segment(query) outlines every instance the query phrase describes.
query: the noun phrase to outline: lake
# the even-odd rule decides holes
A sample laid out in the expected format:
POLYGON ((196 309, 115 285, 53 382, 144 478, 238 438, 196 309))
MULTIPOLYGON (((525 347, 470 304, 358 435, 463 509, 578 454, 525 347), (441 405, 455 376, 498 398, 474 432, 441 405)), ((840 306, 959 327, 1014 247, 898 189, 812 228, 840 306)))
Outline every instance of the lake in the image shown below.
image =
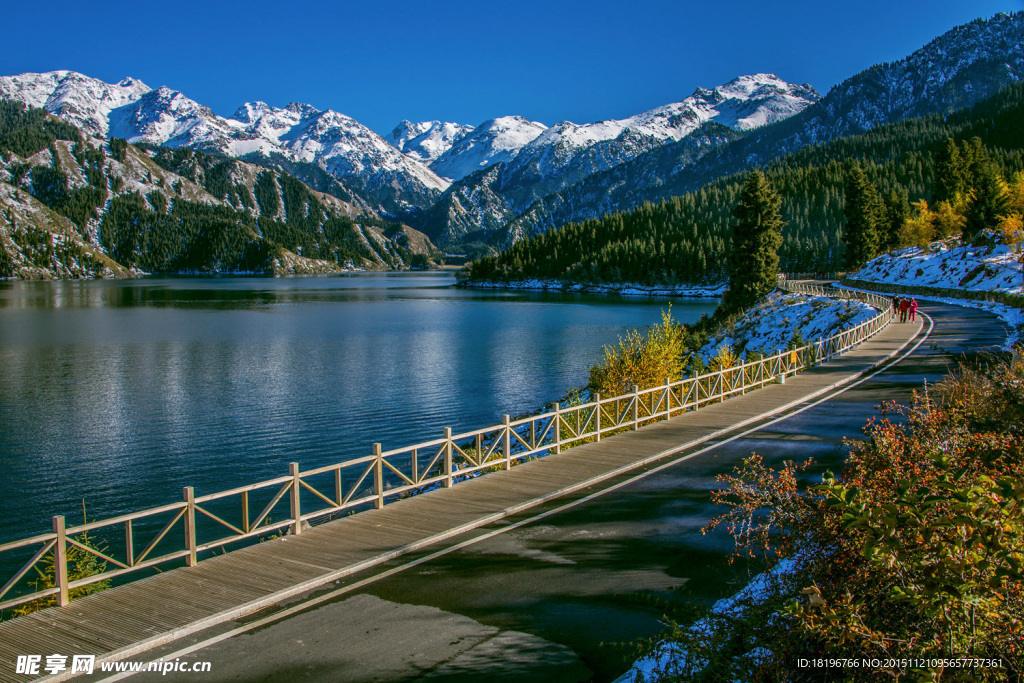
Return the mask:
MULTIPOLYGON (((182 486, 193 485, 199 495, 286 474, 289 461, 306 469, 370 453, 374 441, 391 448, 441 436, 445 426, 466 430, 499 422, 502 414, 529 413, 586 383, 587 368, 628 329, 658 322, 665 299, 455 289, 451 273, 423 272, 304 278, 178 278, 120 281, 0 282, 0 492, 0 542, 49 531, 51 514, 66 514, 69 525, 81 523, 83 498, 91 520, 180 500, 182 486)), ((716 299, 675 299, 672 310, 677 320, 693 321, 715 309, 716 299)))

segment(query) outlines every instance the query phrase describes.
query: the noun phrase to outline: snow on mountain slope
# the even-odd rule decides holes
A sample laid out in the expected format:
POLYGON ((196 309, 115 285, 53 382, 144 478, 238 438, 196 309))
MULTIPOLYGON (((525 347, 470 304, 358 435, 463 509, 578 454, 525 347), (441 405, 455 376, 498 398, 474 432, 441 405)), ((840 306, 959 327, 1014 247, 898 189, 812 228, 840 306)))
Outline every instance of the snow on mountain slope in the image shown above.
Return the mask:
MULTIPOLYGON (((493 217, 522 216, 538 199, 550 196, 604 171, 622 166, 648 152, 671 145, 686 147, 686 156, 693 159, 751 129, 789 118, 816 102, 820 95, 809 85, 791 84, 770 73, 742 76, 714 89, 699 88, 687 99, 619 120, 610 120, 582 125, 564 121, 547 129, 515 116, 486 122, 430 165, 433 170, 456 181, 421 218, 420 227, 441 244, 456 243, 467 234, 482 230, 490 234, 494 232, 493 217), (468 174, 493 165, 498 173, 468 174), (484 222, 473 224, 478 216, 484 222)), ((593 203, 589 197, 574 207, 585 214, 593 203)), ((603 189, 598 196, 607 196, 609 190, 603 189)))
POLYGON ((884 123, 939 112, 943 113, 970 105, 994 94, 1003 87, 1024 77, 1024 12, 1010 14, 998 13, 990 19, 979 19, 952 29, 903 59, 873 66, 833 87, 816 107, 801 117, 800 138, 788 144, 791 149, 801 142, 815 143, 865 131, 884 123))
POLYGON ((106 136, 108 132, 108 118, 111 112, 137 101, 152 89, 137 79, 126 78, 116 84, 110 84, 70 71, 54 71, 46 73, 32 73, 0 78, 0 98, 16 100, 48 111, 68 121, 87 133, 106 136))
POLYGON ((384 139, 400 151, 418 161, 429 164, 437 159, 465 136, 474 130, 474 126, 447 122, 434 121, 413 123, 404 119, 384 139))
POLYGON ((736 351, 744 359, 751 353, 770 355, 786 349, 795 338, 806 344, 854 327, 870 319, 877 314, 877 310, 862 301, 837 299, 777 291, 772 293, 758 305, 743 312, 741 316, 726 327, 715 331, 699 352, 704 362, 710 362, 723 346, 736 351))
POLYGON ((92 133, 170 147, 186 147, 238 157, 253 154, 265 157, 280 155, 289 161, 315 164, 338 177, 357 176, 367 191, 399 188, 420 205, 446 189, 449 184, 419 162, 400 153, 377 134, 351 118, 334 111, 320 111, 309 105, 292 103, 282 110, 260 102, 243 104, 230 119, 222 117, 179 92, 166 87, 153 90, 133 78, 112 85, 71 71, 0 77, 0 96, 43 108, 92 133))
POLYGON ((724 85, 711 89, 698 88, 691 97, 621 120, 612 120, 582 125, 564 121, 546 130, 523 148, 509 164, 512 173, 535 163, 540 176, 551 176, 559 173, 579 159, 583 153, 602 143, 601 153, 586 160, 589 172, 600 171, 633 158, 643 152, 665 143, 679 141, 707 122, 714 122, 742 131, 773 123, 798 113, 821 97, 812 86, 791 84, 772 74, 755 74, 737 78, 724 85))
POLYGON ((460 179, 474 172, 511 159, 524 147, 548 129, 543 123, 529 121, 521 116, 506 116, 487 120, 469 134, 465 136, 431 164, 431 169, 441 176, 455 180, 460 179))
MULTIPOLYGON (((620 120, 607 120, 582 125, 564 121, 549 128, 521 117, 504 117, 487 121, 455 144, 430 165, 440 176, 458 180, 473 172, 500 162, 507 162, 512 176, 530 167, 531 176, 552 177, 576 163, 583 166, 584 173, 592 173, 621 163, 662 144, 680 140, 707 122, 712 121, 743 131, 778 121, 798 113, 821 97, 813 87, 788 83, 773 74, 755 74, 741 77, 713 89, 698 88, 689 98, 620 120)), ((391 135, 399 134, 404 122, 391 135)))

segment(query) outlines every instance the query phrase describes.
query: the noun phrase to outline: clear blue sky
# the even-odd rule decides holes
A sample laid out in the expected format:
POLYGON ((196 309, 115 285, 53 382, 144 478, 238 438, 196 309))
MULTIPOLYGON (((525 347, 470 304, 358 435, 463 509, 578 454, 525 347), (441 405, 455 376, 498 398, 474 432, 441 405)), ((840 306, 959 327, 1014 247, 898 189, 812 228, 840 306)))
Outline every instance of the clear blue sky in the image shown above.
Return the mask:
POLYGON ((427 2, 423 0, 264 1, 88 2, 7 3, 0 52, 0 75, 68 68, 112 83, 131 74, 153 87, 167 85, 227 116, 243 102, 260 99, 280 107, 294 100, 340 111, 385 134, 400 120, 444 120, 475 124, 494 116, 517 114, 549 124, 568 119, 579 123, 626 116, 686 97, 698 86, 712 87, 744 73, 772 72, 789 81, 810 83, 822 91, 876 62, 899 59, 954 26, 999 12, 1024 9, 1024 0, 865 0, 855 3, 822 1, 548 0, 427 2))

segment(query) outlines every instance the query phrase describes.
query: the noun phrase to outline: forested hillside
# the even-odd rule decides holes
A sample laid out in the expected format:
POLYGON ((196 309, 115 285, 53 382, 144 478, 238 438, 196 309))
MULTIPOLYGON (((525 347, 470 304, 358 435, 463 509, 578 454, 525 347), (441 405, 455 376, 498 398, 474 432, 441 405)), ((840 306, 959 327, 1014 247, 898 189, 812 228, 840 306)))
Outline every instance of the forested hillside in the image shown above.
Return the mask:
MULTIPOLYGON (((871 132, 807 148, 766 165, 764 170, 769 181, 782 197, 782 214, 786 223, 779 259, 783 270, 831 270, 841 268, 844 262, 845 159, 859 160, 866 177, 891 212, 907 211, 909 203, 921 200, 932 201, 937 197, 936 168, 944 162, 948 139, 967 142, 977 137, 999 173, 1006 179, 1024 168, 1024 85, 1016 84, 974 107, 947 116, 933 115, 880 127, 871 132)), ((540 279, 595 283, 688 284, 722 281, 732 214, 745 174, 736 174, 713 182, 699 190, 655 204, 645 204, 633 211, 568 225, 517 243, 499 255, 474 261, 460 274, 461 281, 516 281, 540 279)))
POLYGON ((114 137, 107 142, 85 136, 73 126, 42 111, 9 101, 0 101, 0 181, 8 187, 0 228, 0 277, 85 277, 127 273, 328 272, 352 268, 383 268, 426 267, 436 251, 421 235, 404 226, 364 214, 338 198, 313 190, 288 174, 186 149, 151 148, 143 150, 114 137), (114 266, 95 256, 106 253, 114 266), (19 215, 8 202, 23 205, 19 215), (54 237, 52 226, 61 225, 54 237))

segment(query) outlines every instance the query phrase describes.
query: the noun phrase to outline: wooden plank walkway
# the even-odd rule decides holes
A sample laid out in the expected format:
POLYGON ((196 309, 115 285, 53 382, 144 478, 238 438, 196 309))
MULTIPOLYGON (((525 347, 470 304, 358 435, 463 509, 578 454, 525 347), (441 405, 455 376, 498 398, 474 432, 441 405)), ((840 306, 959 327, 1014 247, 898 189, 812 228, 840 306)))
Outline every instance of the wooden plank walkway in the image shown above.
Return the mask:
POLYGON ((845 355, 787 380, 663 422, 518 465, 511 470, 491 473, 452 488, 435 490, 311 528, 297 536, 285 536, 204 560, 194 567, 177 568, 76 600, 64 608, 55 607, 0 624, 0 681, 63 680, 67 673, 45 679, 14 674, 16 657, 23 654, 53 655, 95 654, 98 660, 145 659, 138 654, 215 624, 234 619, 335 580, 614 477, 660 459, 675 456, 853 380, 905 348, 921 329, 920 325, 893 324, 845 355))

